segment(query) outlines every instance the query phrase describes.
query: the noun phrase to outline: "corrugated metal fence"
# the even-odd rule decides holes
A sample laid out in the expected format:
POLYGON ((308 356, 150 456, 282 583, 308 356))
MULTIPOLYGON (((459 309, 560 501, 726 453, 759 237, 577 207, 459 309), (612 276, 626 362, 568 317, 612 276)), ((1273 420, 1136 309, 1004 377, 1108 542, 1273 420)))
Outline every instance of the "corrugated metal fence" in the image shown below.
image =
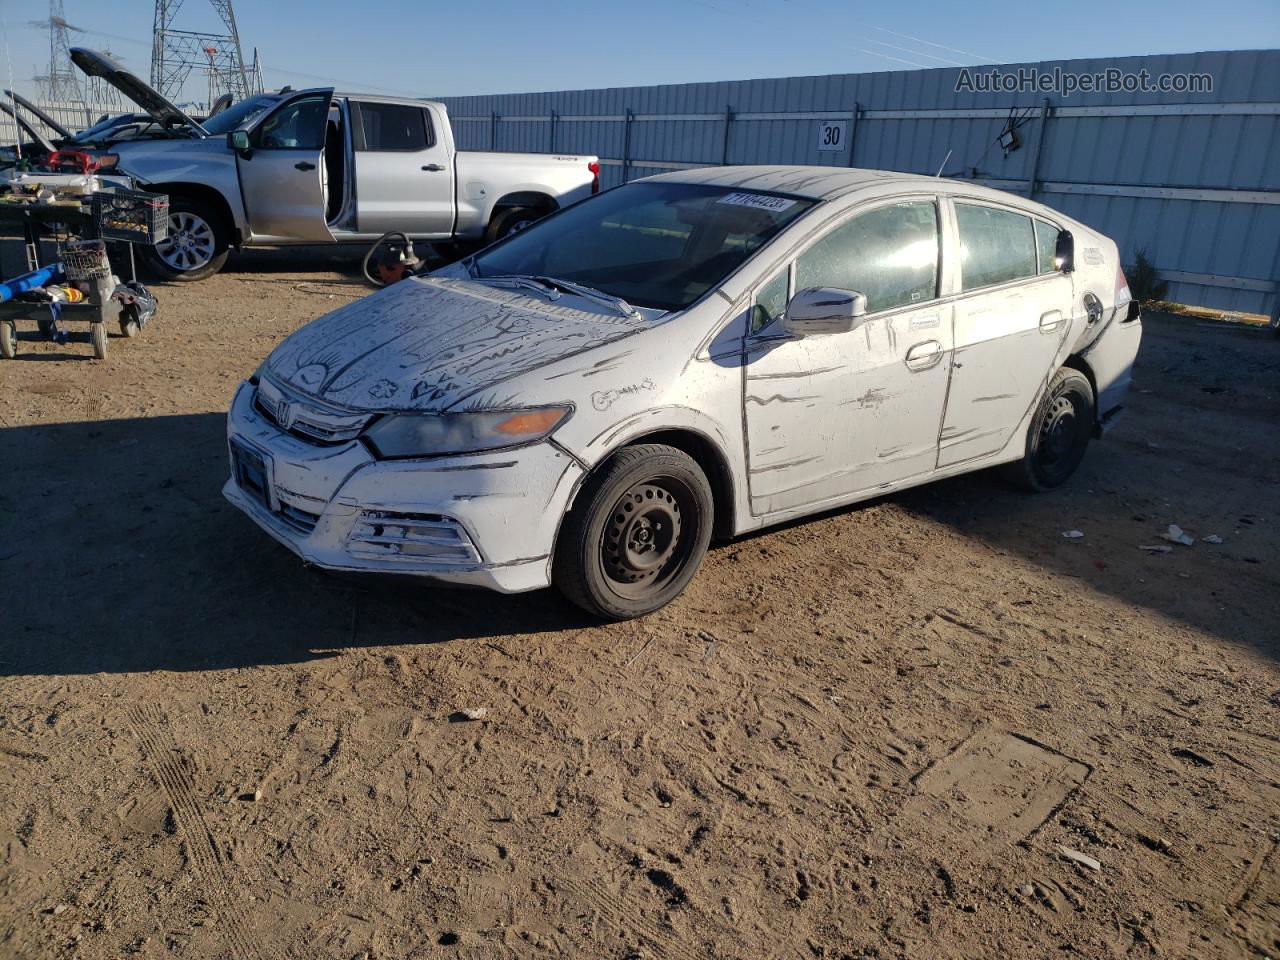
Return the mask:
MULTIPOLYGON (((65 128, 72 131, 80 130, 92 125, 105 113, 116 113, 123 112, 124 108, 112 104, 99 105, 81 102, 35 102, 38 107, 65 128)), ((0 144, 13 144, 17 139, 17 127, 13 119, 6 113, 0 111, 0 144)), ((28 113, 19 108, 21 114, 47 137, 54 139, 53 132, 46 129, 28 113)), ((5 97, 4 103, 10 106, 10 101, 5 97)))
POLYGON ((852 166, 898 170, 968 178, 1033 197, 1113 236, 1128 263, 1143 248, 1169 283, 1168 298, 1182 303, 1275 316, 1280 310, 1280 81, 1280 49, 1002 65, 1000 71, 1095 75, 1110 70, 1134 76, 1144 69, 1154 83, 1162 76, 1201 74, 1212 78, 1211 93, 985 93, 957 89, 960 68, 557 92, 446 98, 461 149, 596 154, 602 158, 605 186, 672 169, 719 164, 777 163, 852 166), (1006 153, 996 140, 1013 116, 1021 146, 1006 153))

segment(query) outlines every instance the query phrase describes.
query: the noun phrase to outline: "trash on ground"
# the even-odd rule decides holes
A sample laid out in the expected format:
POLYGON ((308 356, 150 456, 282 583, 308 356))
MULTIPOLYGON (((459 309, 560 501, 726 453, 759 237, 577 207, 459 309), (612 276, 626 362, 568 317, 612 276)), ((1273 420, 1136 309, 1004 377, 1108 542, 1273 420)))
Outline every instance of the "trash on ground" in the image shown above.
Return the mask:
POLYGON ((471 707, 462 709, 450 715, 449 720, 453 722, 476 721, 484 720, 487 716, 488 711, 486 707, 471 707))
POLYGON ((1063 858, 1095 871, 1101 870, 1101 863, 1097 860, 1087 855, 1073 849, 1061 845, 1059 849, 1063 858))
POLYGON ((1062 536, 1066 539, 1070 540, 1081 539, 1085 536, 1082 531, 1072 529, 1074 530, 1063 531, 1062 536))
POLYGON ((1216 545, 1222 544, 1224 541, 1222 537, 1216 534, 1212 534, 1202 538, 1203 542, 1216 545))
POLYGON ((1161 535, 1163 539, 1179 544, 1188 546, 1192 546, 1196 540, 1184 531, 1178 524, 1170 524, 1166 532, 1161 535))
POLYGON ((1168 553, 1172 551, 1172 547, 1164 545, 1140 545, 1139 549, 1152 553, 1168 553))

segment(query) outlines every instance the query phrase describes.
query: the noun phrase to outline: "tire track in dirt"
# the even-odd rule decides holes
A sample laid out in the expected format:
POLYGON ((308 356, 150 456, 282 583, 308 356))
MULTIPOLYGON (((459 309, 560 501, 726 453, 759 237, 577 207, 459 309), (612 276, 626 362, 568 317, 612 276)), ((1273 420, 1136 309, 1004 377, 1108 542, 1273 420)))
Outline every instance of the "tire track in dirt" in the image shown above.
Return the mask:
POLYGON ((660 925, 641 916, 638 907, 628 902, 623 894, 613 892, 594 879, 590 870, 583 870, 579 879, 568 875, 556 878, 555 884, 581 903, 599 914, 610 924, 625 931, 632 936, 647 942, 657 960, 704 960, 699 953, 679 942, 679 934, 673 930, 665 931, 660 925))
POLYGON ((204 817, 193 787, 189 761, 170 732, 167 718, 156 706, 132 706, 128 713, 129 722, 155 777, 166 794, 173 811, 174 819, 189 851, 189 863, 206 901, 218 913, 218 925, 235 960, 270 960, 277 955, 273 951, 262 952, 246 937, 243 930, 249 926, 248 917, 231 892, 232 881, 216 838, 204 817))

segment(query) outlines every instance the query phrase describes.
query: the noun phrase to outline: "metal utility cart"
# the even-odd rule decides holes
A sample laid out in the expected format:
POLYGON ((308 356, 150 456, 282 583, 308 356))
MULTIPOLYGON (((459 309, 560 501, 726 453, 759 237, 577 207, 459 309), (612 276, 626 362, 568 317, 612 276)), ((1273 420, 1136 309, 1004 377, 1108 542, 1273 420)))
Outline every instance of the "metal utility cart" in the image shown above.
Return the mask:
POLYGON ((16 320, 33 318, 42 334, 53 339, 62 321, 88 321, 94 356, 104 360, 107 352, 107 322, 117 323, 124 337, 137 337, 147 316, 140 312, 139 297, 151 298, 135 281, 132 243, 154 244, 166 238, 168 221, 168 197, 134 190, 98 186, 94 177, 86 177, 92 191, 78 196, 42 192, 35 197, 13 193, 0 196, 0 223, 21 224, 25 242, 28 273, 0 284, 0 357, 11 359, 17 355, 16 320), (121 284, 113 273, 106 247, 108 240, 126 244, 130 284, 121 284), (55 227, 62 231, 57 262, 45 265, 41 261, 41 235, 55 227))

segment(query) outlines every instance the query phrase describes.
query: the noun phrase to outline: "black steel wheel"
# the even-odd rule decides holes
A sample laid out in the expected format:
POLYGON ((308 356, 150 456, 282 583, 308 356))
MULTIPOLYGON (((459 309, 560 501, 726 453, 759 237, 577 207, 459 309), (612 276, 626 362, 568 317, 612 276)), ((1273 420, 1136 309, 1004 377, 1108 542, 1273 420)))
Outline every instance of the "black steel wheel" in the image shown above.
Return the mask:
POLYGON ((562 528, 553 567, 553 580, 568 598, 591 613, 612 620, 624 620, 651 613, 675 599, 692 579, 708 547, 713 521, 713 498, 707 478, 694 460, 676 448, 657 444, 642 444, 620 450, 584 487, 562 528))
POLYGON ((1079 371, 1064 366, 1055 374, 1030 424, 1025 455, 1022 459, 1008 465, 1008 473, 1014 481, 1031 490, 1042 491, 1059 487, 1071 477, 1083 459, 1095 426, 1096 416, 1093 389, 1088 379, 1079 371))

